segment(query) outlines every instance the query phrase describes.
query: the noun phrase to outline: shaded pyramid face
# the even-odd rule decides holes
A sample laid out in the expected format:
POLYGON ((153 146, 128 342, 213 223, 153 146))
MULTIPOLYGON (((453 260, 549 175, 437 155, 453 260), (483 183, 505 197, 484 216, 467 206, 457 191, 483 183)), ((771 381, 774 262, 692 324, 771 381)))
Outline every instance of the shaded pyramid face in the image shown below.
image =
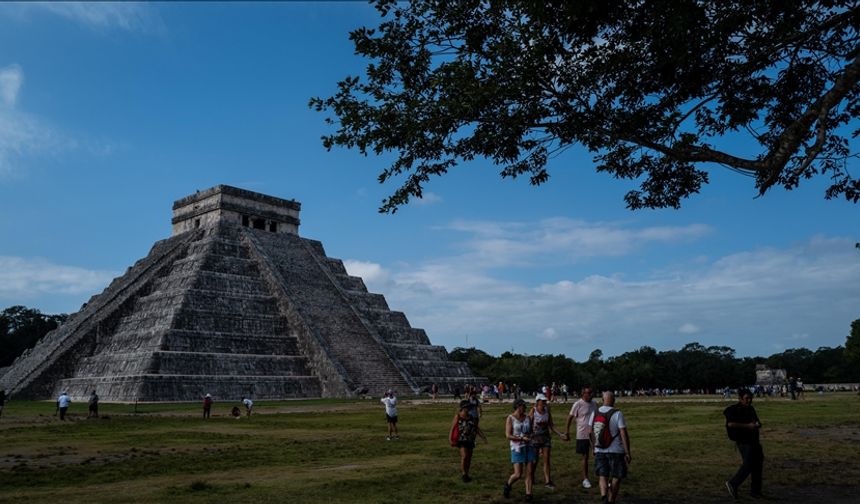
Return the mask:
MULTIPOLYGON (((450 361, 444 347, 431 345, 423 330, 412 328, 403 313, 390 310, 383 296, 369 293, 360 278, 349 276, 340 260, 328 258, 320 242, 297 236, 298 220, 276 215, 265 205, 298 204, 223 185, 191 196, 194 212, 174 218, 174 237, 156 243, 148 256, 137 263, 15 363, 0 379, 0 385, 21 398, 54 398, 61 390, 83 400, 95 389, 103 400, 179 401, 196 400, 208 393, 220 399, 237 399, 243 396, 265 399, 305 397, 347 397, 361 393, 380 394, 390 387, 402 394, 414 393, 436 382, 442 390, 459 388, 476 380, 465 363, 450 361)), ((175 215, 192 206, 181 200, 174 205, 175 215)))

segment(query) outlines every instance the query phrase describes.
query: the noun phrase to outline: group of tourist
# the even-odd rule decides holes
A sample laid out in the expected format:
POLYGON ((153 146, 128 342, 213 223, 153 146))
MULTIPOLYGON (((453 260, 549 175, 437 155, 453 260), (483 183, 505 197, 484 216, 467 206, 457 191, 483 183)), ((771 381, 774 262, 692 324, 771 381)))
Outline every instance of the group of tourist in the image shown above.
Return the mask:
MULTIPOLYGON (((550 411, 548 397, 542 393, 538 394, 532 407, 522 398, 513 400, 513 411, 505 419, 505 437, 510 447, 512 472, 503 486, 503 497, 509 498, 517 481, 524 480, 525 501, 532 501, 537 465, 541 461, 544 485, 548 489, 556 488, 551 475, 551 454, 553 433, 565 442, 571 439, 571 425, 576 424, 576 452, 581 458, 582 487, 588 489, 592 488, 588 470, 589 456, 594 453, 594 469, 603 503, 614 503, 618 501, 622 480, 627 477, 628 466, 632 461, 630 440, 624 415, 615 405, 615 394, 611 391, 603 392, 601 406, 592 397, 592 390, 586 386, 571 408, 564 433, 557 429, 550 411)), ((751 475, 751 496, 759 499, 762 495, 762 480, 763 452, 759 439, 761 424, 752 405, 753 392, 743 388, 739 393, 739 402, 725 409, 724 414, 728 437, 735 442, 743 463, 736 473, 725 485, 731 497, 737 498, 740 485, 751 475)), ((460 402, 450 428, 450 444, 459 449, 461 478, 463 482, 471 481, 470 470, 477 437, 487 440, 480 426, 480 415, 473 401, 466 399, 460 402)))
MULTIPOLYGON (((214 403, 214 399, 208 392, 203 398, 203 418, 206 419, 210 418, 212 407, 214 403)), ((245 409, 246 417, 251 417, 254 402, 247 396, 242 396, 241 403, 245 409)), ((239 406, 234 405, 231 410, 230 416, 237 419, 241 417, 241 411, 239 406)))

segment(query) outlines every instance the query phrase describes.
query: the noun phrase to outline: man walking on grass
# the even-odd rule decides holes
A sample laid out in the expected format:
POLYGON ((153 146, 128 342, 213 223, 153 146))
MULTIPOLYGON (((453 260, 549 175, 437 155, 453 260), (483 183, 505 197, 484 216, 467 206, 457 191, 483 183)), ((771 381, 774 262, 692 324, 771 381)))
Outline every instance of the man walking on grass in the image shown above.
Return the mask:
POLYGON ((598 477, 602 503, 609 504, 617 502, 621 481, 626 477, 628 465, 631 461, 630 439, 627 432, 625 419, 621 411, 615 408, 615 394, 606 390, 603 394, 603 404, 592 414, 590 422, 592 441, 594 445, 595 459, 595 473, 598 477))
POLYGON ((723 413, 726 419, 726 429, 729 438, 735 442, 742 459, 742 464, 734 476, 724 484, 732 497, 737 499, 739 487, 747 477, 751 475, 751 497, 756 498, 762 498, 762 473, 764 457, 759 435, 761 424, 755 410, 752 406, 752 393, 747 389, 741 389, 738 394, 740 402, 725 409, 723 413))
MULTIPOLYGON (((592 389, 587 386, 582 389, 580 399, 575 402, 571 409, 567 420, 566 433, 566 437, 570 439, 570 430, 572 422, 575 420, 576 424, 576 439, 575 452, 582 457, 582 486, 587 489, 591 488, 592 484, 588 478, 588 465, 589 453, 592 449, 591 445, 590 436, 591 430, 589 422, 592 415, 597 408, 596 402, 592 399, 592 389)), ((566 393, 566 385, 563 385, 563 389, 566 393)))

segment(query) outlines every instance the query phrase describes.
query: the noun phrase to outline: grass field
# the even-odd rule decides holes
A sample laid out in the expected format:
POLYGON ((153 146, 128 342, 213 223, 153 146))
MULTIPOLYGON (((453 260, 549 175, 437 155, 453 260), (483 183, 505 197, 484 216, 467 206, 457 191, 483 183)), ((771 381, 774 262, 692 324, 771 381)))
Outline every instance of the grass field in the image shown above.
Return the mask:
MULTIPOLYGON (((204 421, 198 404, 152 404, 138 405, 102 404, 102 418, 86 420, 86 404, 73 404, 70 421, 60 422, 54 415, 54 405, 46 402, 9 402, 0 420, 0 502, 300 502, 331 503, 364 502, 392 503, 503 502, 500 489, 510 471, 509 452, 503 437, 504 418, 510 412, 510 403, 485 405, 482 426, 490 441, 476 447, 470 484, 459 481, 458 452, 447 445, 447 432, 456 407, 452 401, 402 400, 400 407, 401 440, 386 442, 383 408, 377 401, 312 400, 283 402, 257 402, 253 418, 229 419, 227 404, 216 404, 211 419, 204 421)), ((626 414, 634 458, 621 492, 622 502, 729 502, 723 483, 736 470, 740 459, 725 434, 721 411, 729 402, 710 397, 686 397, 675 399, 620 399, 617 404, 626 414)), ((765 491, 773 502, 860 503, 860 396, 847 394, 811 395, 803 402, 761 398, 753 402, 764 424, 762 436, 765 453, 765 491)), ((599 491, 581 489, 573 444, 554 439, 553 457, 555 491, 535 486, 536 502, 599 502, 599 491)), ((570 404, 553 406, 557 424, 563 426, 570 404)), ((511 502, 523 500, 522 483, 515 487, 511 502)), ((741 500, 750 501, 747 483, 742 489, 741 500)))

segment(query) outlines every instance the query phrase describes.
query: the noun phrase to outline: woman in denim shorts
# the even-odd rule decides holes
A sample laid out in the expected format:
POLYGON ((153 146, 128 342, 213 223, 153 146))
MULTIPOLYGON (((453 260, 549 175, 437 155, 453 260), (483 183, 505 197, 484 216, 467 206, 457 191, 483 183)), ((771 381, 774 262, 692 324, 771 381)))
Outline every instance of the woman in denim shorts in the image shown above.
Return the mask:
POLYGON ((510 443, 511 453, 511 462, 513 466, 513 473, 503 487, 503 496, 509 499, 513 483, 525 476, 526 501, 532 501, 534 463, 536 459, 536 453, 530 442, 532 431, 531 419, 526 414, 526 402, 521 399, 516 399, 513 404, 514 412, 507 417, 505 430, 506 436, 510 443))

